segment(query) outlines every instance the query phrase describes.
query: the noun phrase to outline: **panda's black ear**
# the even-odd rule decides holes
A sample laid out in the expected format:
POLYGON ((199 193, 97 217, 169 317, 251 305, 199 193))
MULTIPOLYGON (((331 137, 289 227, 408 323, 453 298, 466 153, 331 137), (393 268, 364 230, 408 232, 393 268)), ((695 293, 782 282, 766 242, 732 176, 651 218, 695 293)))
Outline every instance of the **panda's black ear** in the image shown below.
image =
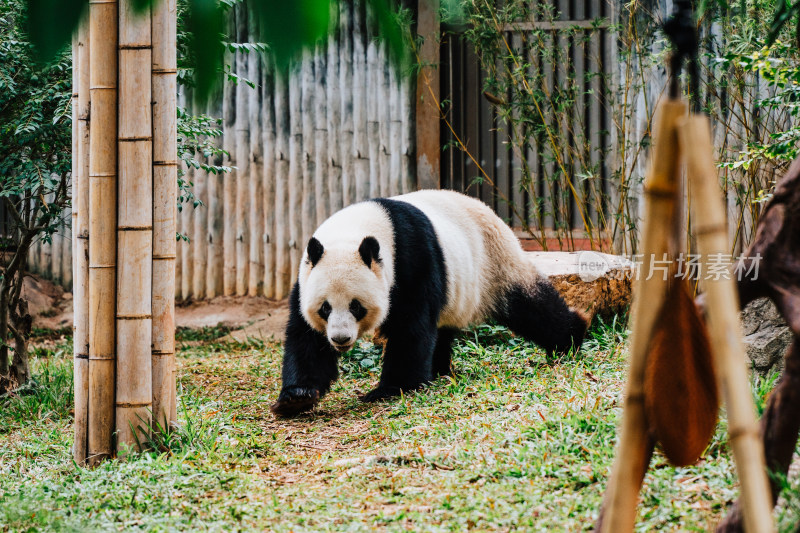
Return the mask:
POLYGON ((316 265, 321 258, 324 252, 324 247, 316 238, 312 237, 309 241, 307 247, 307 254, 308 258, 312 265, 312 267, 316 265))
POLYGON ((373 261, 378 261, 380 248, 378 241, 373 236, 368 236, 363 239, 359 247, 359 253, 362 259, 367 266, 370 267, 373 261))

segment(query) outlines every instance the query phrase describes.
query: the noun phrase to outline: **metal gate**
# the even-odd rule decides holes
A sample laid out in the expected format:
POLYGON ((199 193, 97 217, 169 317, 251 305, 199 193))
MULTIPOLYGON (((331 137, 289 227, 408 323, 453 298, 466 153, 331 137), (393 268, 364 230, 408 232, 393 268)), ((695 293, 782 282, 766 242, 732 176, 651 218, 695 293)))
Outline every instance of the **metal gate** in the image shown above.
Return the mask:
POLYGON ((529 226, 534 229, 584 229, 587 223, 601 231, 608 223, 610 184, 613 165, 609 162, 613 119, 608 106, 609 81, 614 69, 614 42, 609 21, 613 20, 613 7, 605 1, 587 0, 532 0, 532 6, 541 9, 545 5, 553 10, 547 20, 523 20, 503 25, 502 30, 508 45, 529 61, 531 69, 540 68, 542 93, 553 95, 567 83, 577 96, 572 106, 558 115, 543 111, 554 132, 563 132, 558 143, 542 135, 512 151, 509 147, 509 129, 491 100, 511 99, 513 94, 483 94, 487 74, 462 29, 444 28, 441 49, 441 93, 444 115, 440 128, 444 150, 441 161, 441 186, 466 192, 483 200, 514 227, 529 226), (548 47, 558 47, 566 61, 546 63, 543 59, 542 34, 548 47), (523 184, 523 156, 530 180, 528 187, 523 184), (494 187, 484 179, 476 161, 494 183, 494 187), (566 175, 558 186, 551 176, 566 175), (557 152, 562 155, 560 164, 553 155, 557 152), (509 206, 510 202, 517 206, 517 215, 509 206), (594 200, 588 193, 589 186, 593 187, 594 200), (585 152, 585 157, 566 156, 585 152), (536 43, 530 36, 537 33, 536 43))

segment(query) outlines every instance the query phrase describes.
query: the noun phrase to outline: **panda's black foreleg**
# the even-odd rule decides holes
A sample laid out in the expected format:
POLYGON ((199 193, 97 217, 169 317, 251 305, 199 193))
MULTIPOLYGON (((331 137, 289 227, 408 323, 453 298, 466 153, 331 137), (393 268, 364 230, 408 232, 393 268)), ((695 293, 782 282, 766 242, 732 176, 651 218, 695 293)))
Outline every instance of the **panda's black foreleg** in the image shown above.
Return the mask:
POLYGON ((328 341, 326 337, 309 326, 300 312, 299 297, 299 285, 295 284, 290 296, 290 314, 287 326, 282 369, 282 388, 277 401, 269 409, 278 416, 290 417, 311 409, 330 390, 331 384, 338 378, 338 354, 328 341))
POLYGON ((571 349, 576 351, 580 348, 588 326, 585 317, 570 308, 556 290, 548 281, 538 280, 529 287, 517 286, 510 288, 494 316, 497 321, 519 335, 552 353, 565 354, 571 349))
POLYGON ((433 377, 444 376, 450 376, 452 373, 451 363, 452 345, 458 330, 450 328, 439 328, 433 358, 433 377))
POLYGON ((400 327, 381 327, 381 334, 387 339, 384 349, 382 372, 378 386, 367 394, 363 395, 359 399, 365 402, 371 402, 398 396, 402 393, 416 390, 432 380, 433 370, 434 351, 437 339, 437 331, 435 321, 428 324, 421 324, 417 320, 416 324, 407 324, 400 327))

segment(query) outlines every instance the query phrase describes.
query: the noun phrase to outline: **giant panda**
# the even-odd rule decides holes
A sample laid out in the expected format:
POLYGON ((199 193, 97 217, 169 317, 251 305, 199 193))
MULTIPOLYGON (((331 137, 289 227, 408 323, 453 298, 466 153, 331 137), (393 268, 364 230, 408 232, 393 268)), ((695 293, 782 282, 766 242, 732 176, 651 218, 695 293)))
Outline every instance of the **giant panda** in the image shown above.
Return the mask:
POLYGON ((377 387, 359 399, 371 402, 417 389, 438 376, 450 374, 451 345, 458 330, 491 318, 550 352, 563 353, 580 347, 587 327, 586 317, 569 307, 553 287, 527 259, 515 234, 490 208, 478 200, 453 191, 425 190, 394 197, 370 200, 346 207, 323 222, 308 242, 289 301, 290 311, 285 338, 281 391, 270 411, 279 416, 292 416, 312 408, 328 391, 338 375, 338 356, 351 349, 358 338, 367 332, 376 332, 385 340, 382 370, 377 387))

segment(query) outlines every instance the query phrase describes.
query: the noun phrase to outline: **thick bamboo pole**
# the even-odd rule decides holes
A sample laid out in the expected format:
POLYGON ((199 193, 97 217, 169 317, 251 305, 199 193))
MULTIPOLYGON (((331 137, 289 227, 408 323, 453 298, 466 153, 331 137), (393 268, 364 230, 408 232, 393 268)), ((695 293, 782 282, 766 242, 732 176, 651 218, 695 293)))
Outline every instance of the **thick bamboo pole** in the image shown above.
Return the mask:
MULTIPOLYGON (((264 202, 263 169, 264 149, 262 139, 262 94, 260 86, 248 91, 249 100, 248 106, 250 129, 249 142, 250 161, 249 190, 249 203, 248 207, 250 240, 249 245, 249 273, 248 294, 254 296, 263 294, 264 272, 264 217, 261 208, 264 202)), ((260 83, 261 77, 261 60, 258 52, 250 51, 248 59, 248 78, 255 83, 260 83)))
POLYGON ((289 251, 290 259, 290 279, 293 284, 298 271, 302 252, 304 248, 300 243, 302 239, 302 205, 303 183, 303 132, 301 73, 300 67, 296 65, 289 70, 289 118, 290 122, 289 155, 288 198, 289 251))
POLYGON ((89 130, 88 126, 90 102, 89 93, 89 24, 86 20, 80 25, 77 37, 77 48, 73 54, 73 68, 77 75, 73 77, 73 83, 77 91, 77 109, 74 134, 76 138, 75 146, 76 150, 73 154, 73 208, 74 272, 73 295, 74 317, 73 342, 74 346, 74 388, 75 416, 73 456, 77 464, 81 465, 86 462, 88 451, 89 394, 89 249, 88 235, 89 179, 89 130))
MULTIPOLYGON (((702 282, 706 295, 706 307, 719 386, 724 398, 729 420, 728 432, 740 480, 742 503, 746 532, 763 532, 774 531, 771 494, 767 479, 764 454, 754 407, 752 403, 738 310, 738 298, 732 275, 709 276, 704 268, 702 282)), ((711 131, 708 117, 693 114, 678 125, 681 149, 686 159, 693 214, 701 263, 705 267, 729 253, 724 206, 719 198, 718 173, 713 160, 714 150, 711 141, 711 131)))
MULTIPOLYGON (((326 78, 327 98, 326 107, 328 139, 327 143, 328 153, 328 192, 330 199, 331 214, 343 208, 343 201, 341 151, 340 145, 341 137, 341 89, 339 79, 339 72, 338 33, 330 32, 328 40, 326 78)), ((333 17, 337 17, 339 12, 334 12, 333 17)))
POLYGON ((273 99, 275 92, 275 85, 274 68, 268 57, 263 55, 262 84, 262 130, 264 157, 263 176, 263 203, 262 208, 264 219, 264 295, 269 298, 276 298, 275 227, 275 192, 276 156, 275 109, 273 105, 273 99))
POLYGON ((316 44, 314 56, 315 91, 314 99, 315 103, 314 116, 315 125, 314 140, 315 174, 314 179, 316 202, 316 220, 320 223, 326 219, 330 213, 330 200, 327 188, 327 177, 329 165, 328 161, 327 102, 327 56, 325 44, 321 41, 316 44))
POLYGON ((162 0, 155 5, 152 17, 152 35, 153 55, 152 59, 153 123, 153 217, 152 354, 152 386, 153 398, 152 411, 155 421, 164 427, 165 418, 170 425, 175 423, 177 417, 174 349, 175 337, 175 285, 177 194, 177 130, 176 107, 177 81, 176 44, 176 0, 162 0))
MULTIPOLYGON (((208 248, 206 287, 206 294, 209 299, 223 294, 223 226, 225 222, 223 208, 224 174, 208 174, 207 189, 208 210, 207 223, 207 238, 205 244, 208 248)), ((222 93, 210 98, 208 110, 209 115, 215 118, 222 117, 222 93)), ((213 160, 213 164, 218 166, 224 164, 222 155, 216 155, 213 160)), ((212 141, 216 147, 222 148, 222 137, 217 137, 212 141)))
POLYGON ((316 215, 316 200, 315 181, 316 167, 315 152, 315 134, 314 130, 315 124, 315 93, 314 52, 310 49, 304 50, 301 70, 302 100, 301 104, 302 110, 302 134, 303 142, 302 179, 302 220, 301 227, 300 248, 303 249, 302 243, 306 243, 317 226, 316 215))
POLYGON ((676 208, 678 165, 677 121, 686 114, 686 104, 678 101, 666 101, 660 107, 654 133, 654 148, 650 166, 645 182, 647 216, 643 220, 642 247, 643 263, 636 279, 631 315, 633 323, 627 384, 624 396, 624 408, 619 441, 615 454, 615 460, 604 499, 601 531, 605 533, 633 531, 641 483, 652 455, 653 443, 648 433, 644 400, 644 375, 649 341, 656 318, 666 293, 667 283, 659 272, 652 272, 653 260, 662 260, 669 251, 670 227, 665 221, 673 220, 676 208))
POLYGON ((114 428, 115 355, 116 249, 117 134, 117 112, 118 6, 116 0, 91 0, 89 7, 89 42, 90 98, 89 201, 89 258, 89 384, 88 464, 95 464, 112 453, 112 435, 114 428))
MULTIPOLYGON (((223 294, 227 296, 235 294, 236 290, 236 229, 235 224, 236 179, 234 170, 224 178, 223 199, 224 226, 223 237, 223 294)), ((234 83, 226 79, 223 88, 223 147, 227 155, 224 158, 226 166, 231 167, 237 163, 233 159, 236 153, 236 101, 237 91, 234 83)), ((236 10, 231 10, 228 18, 227 35, 236 35, 236 10)), ((234 53, 225 50, 225 64, 232 64, 234 60, 234 53)))
POLYGON ((367 113, 368 102, 367 91, 367 76, 366 37, 365 2, 357 1, 354 6, 353 54, 354 66, 352 71, 353 117, 353 129, 354 133, 353 144, 354 172, 356 201, 363 201, 369 197, 369 151, 367 113))
MULTIPOLYGON (((236 294, 241 296, 247 294, 249 275, 249 239, 248 216, 247 211, 250 199, 250 137, 248 103, 248 94, 251 90, 246 83, 239 81, 236 87, 236 171, 234 175, 236 187, 235 216, 230 220, 235 221, 236 237, 235 249, 236 259, 236 294)), ((248 42, 248 17, 247 6, 240 3, 237 7, 237 14, 236 21, 238 42, 248 42)), ((246 51, 241 50, 236 53, 236 73, 241 78, 248 78, 248 55, 246 51)))
POLYGON ((276 264, 275 269, 276 276, 275 297, 279 299, 288 296, 290 286, 289 284, 291 275, 287 212, 286 208, 288 203, 287 183, 289 178, 289 138, 290 134, 289 103, 288 73, 285 67, 278 67, 276 71, 274 100, 276 129, 276 148, 275 199, 274 209, 275 215, 275 244, 276 248, 275 259, 276 264))
POLYGON ((122 451, 124 446, 134 446, 142 434, 148 434, 151 422, 152 398, 152 268, 153 243, 152 92, 152 65, 151 22, 149 14, 134 13, 131 0, 122 0, 119 12, 119 169, 117 237, 117 341, 116 426, 118 451, 122 451))
POLYGON ((339 13, 340 20, 339 29, 339 75, 341 106, 341 118, 339 140, 342 180, 342 189, 343 205, 346 206, 356 201, 356 178, 354 169, 353 142, 354 137, 353 98, 353 38, 353 2, 341 2, 339 13))

